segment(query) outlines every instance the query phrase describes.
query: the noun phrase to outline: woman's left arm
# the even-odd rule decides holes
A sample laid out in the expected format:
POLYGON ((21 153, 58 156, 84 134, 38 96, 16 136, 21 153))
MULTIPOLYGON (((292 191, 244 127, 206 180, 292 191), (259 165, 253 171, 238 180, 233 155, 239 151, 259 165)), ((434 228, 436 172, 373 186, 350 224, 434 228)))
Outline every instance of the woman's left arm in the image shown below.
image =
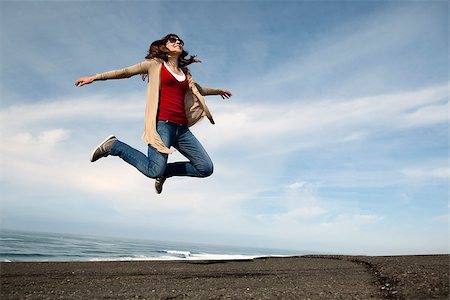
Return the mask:
POLYGON ((227 99, 231 97, 232 95, 231 91, 227 90, 228 89, 216 88, 201 87, 198 83, 195 83, 196 86, 201 95, 205 96, 210 95, 220 95, 223 99, 227 99))

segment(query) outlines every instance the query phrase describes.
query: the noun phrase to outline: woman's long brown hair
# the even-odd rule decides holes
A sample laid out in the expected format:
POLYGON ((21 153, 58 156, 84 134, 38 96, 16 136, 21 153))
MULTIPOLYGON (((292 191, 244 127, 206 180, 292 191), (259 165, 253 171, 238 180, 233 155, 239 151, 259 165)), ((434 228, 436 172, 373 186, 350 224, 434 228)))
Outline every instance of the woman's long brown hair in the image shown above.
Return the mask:
MULTIPOLYGON (((167 62, 168 61, 168 57, 170 53, 166 46, 167 43, 170 37, 180 38, 175 34, 169 34, 158 40, 154 41, 150 46, 147 54, 146 59, 159 58, 167 62)), ((183 70, 187 74, 188 70, 187 66, 193 63, 202 62, 197 59, 195 55, 190 55, 190 57, 186 58, 189 54, 184 48, 178 59, 178 67, 183 70)), ((145 74, 141 77, 145 80, 146 76, 145 74)))

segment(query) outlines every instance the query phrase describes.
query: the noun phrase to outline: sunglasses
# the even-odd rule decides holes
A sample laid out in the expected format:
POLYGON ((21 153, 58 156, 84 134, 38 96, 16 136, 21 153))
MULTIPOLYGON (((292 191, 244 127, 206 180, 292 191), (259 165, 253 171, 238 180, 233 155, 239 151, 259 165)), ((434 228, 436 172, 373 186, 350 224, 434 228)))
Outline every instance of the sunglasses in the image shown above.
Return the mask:
POLYGON ((176 43, 178 41, 182 47, 183 45, 184 47, 184 41, 178 38, 175 37, 171 37, 167 40, 171 43, 176 43))

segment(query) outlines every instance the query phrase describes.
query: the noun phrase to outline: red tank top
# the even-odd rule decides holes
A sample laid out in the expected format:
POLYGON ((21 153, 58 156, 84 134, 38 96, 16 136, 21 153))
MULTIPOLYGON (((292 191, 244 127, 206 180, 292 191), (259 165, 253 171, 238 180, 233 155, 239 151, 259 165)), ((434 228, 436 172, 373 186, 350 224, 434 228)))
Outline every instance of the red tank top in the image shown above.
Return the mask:
POLYGON ((188 121, 185 113, 184 98, 186 92, 188 88, 188 81, 186 77, 184 81, 178 81, 163 64, 161 68, 160 82, 161 82, 159 103, 158 116, 158 120, 169 121, 178 124, 188 125, 188 121))

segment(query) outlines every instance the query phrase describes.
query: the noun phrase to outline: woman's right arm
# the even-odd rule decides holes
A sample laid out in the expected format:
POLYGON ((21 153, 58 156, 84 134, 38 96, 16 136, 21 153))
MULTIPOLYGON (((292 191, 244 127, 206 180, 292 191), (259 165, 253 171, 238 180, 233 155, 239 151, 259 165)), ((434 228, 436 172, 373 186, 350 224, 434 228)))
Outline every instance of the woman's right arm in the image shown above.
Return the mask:
POLYGON ((98 74, 94 76, 84 77, 80 78, 75 81, 76 86, 80 87, 84 85, 89 84, 95 81, 100 80, 117 79, 128 78, 138 74, 146 74, 148 71, 149 61, 144 61, 135 65, 121 69, 106 72, 98 74))

